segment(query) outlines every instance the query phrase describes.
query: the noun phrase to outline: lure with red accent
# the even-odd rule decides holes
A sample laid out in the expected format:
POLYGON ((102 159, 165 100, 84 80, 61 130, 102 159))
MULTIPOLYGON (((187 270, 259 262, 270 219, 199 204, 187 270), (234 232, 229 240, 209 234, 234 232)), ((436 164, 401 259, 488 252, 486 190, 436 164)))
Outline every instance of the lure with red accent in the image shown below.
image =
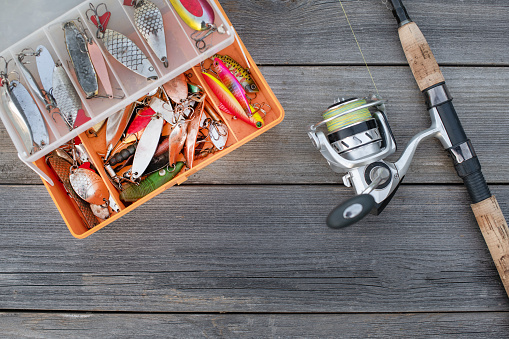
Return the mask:
POLYGON ((218 58, 214 58, 212 66, 212 70, 218 75, 221 81, 229 90, 234 96, 240 104, 245 112, 248 116, 252 116, 252 112, 246 97, 246 93, 243 87, 239 82, 235 76, 231 73, 226 65, 218 58))
POLYGON ((205 0, 170 0, 177 13, 188 26, 197 31, 201 31, 209 29, 210 25, 214 24, 215 17, 213 9, 209 3, 205 0))
POLYGON ((263 121, 257 112, 252 116, 254 117, 249 117, 245 112, 242 107, 230 91, 226 88, 224 84, 220 82, 217 78, 207 73, 202 73, 203 76, 206 82, 214 94, 218 99, 220 103, 219 108, 226 113, 234 116, 255 127, 260 128, 263 126, 263 121))
POLYGON ((156 115, 155 111, 151 108, 149 107, 145 107, 147 108, 144 108, 140 111, 136 113, 137 115, 130 125, 126 133, 128 135, 130 135, 138 132, 142 130, 148 125, 152 118, 152 117, 156 115))

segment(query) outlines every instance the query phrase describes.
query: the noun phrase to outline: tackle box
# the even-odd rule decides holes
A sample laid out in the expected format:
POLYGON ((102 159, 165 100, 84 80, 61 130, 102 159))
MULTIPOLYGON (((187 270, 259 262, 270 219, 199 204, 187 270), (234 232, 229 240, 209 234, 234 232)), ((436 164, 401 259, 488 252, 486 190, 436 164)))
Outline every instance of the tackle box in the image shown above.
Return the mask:
MULTIPOLYGON (((33 154, 28 155, 23 143, 5 112, 0 104, 0 117, 18 152, 19 158, 41 176, 45 185, 73 236, 77 238, 84 238, 106 226, 176 184, 182 184, 188 177, 268 130, 282 121, 284 116, 283 109, 232 26, 221 6, 217 0, 208 0, 215 13, 215 25, 225 27, 225 34, 213 33, 205 39, 209 49, 201 52, 190 37, 194 30, 187 26, 174 9, 168 0, 151 0, 160 10, 163 16, 169 64, 166 69, 155 55, 134 25, 133 7, 124 6, 123 0, 87 0, 66 13, 0 53, 7 60, 12 59, 16 62, 9 63, 9 71, 15 70, 19 77, 19 81, 27 88, 42 112, 50 137, 50 144, 33 154), (210 101, 229 129, 229 134, 226 147, 222 150, 195 161, 192 169, 181 171, 174 179, 137 201, 127 206, 119 199, 119 192, 108 179, 100 154, 105 154, 104 136, 87 133, 93 126, 184 72, 191 75, 191 79, 205 90, 210 101), (91 229, 87 228, 76 209, 75 205, 54 173, 46 163, 44 156, 78 136, 88 151, 92 163, 107 186, 113 199, 120 208, 120 212, 110 211, 110 217, 91 229), (55 61, 60 60, 80 97, 84 111, 92 119, 71 131, 57 114, 53 120, 43 105, 38 101, 19 68, 17 56, 24 48, 36 49, 37 45, 44 45, 49 51, 55 61), (201 62, 209 58, 216 53, 230 56, 249 70, 259 89, 255 101, 259 103, 264 103, 270 107, 264 118, 265 123, 259 130, 223 112, 218 108, 219 103, 205 82, 201 73, 201 62), (101 50, 106 61, 115 96, 123 96, 123 99, 96 98, 86 99, 84 93, 79 86, 66 48, 62 23, 78 18, 82 22, 101 50), (97 40, 95 34, 96 28, 87 20, 86 13, 90 3, 97 5, 104 3, 111 15, 108 27, 125 35, 135 43, 148 57, 158 74, 158 80, 149 81, 123 66, 106 51, 102 42, 97 40)), ((40 84, 35 62, 26 65, 36 80, 40 84)), ((99 93, 105 92, 99 80, 99 93)))

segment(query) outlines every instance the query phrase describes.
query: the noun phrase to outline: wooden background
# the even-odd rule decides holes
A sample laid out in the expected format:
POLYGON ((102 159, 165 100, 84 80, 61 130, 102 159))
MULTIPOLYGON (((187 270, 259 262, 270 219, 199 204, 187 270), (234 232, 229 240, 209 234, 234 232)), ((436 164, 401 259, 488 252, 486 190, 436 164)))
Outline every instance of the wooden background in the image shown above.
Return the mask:
MULTIPOLYGON (((400 190, 381 216, 371 216, 351 228, 333 232, 323 222, 330 209, 353 194, 330 169, 306 136, 307 126, 320 120, 320 113, 338 97, 364 96, 375 91, 337 0, 307 1, 219 0, 286 111, 285 120, 275 128, 193 176, 183 185, 169 190, 86 240, 73 239, 38 177, 21 164, 3 125, 0 129, 0 327, 3 337, 49 337, 53 338, 126 336, 137 337, 372 337, 405 338, 417 336, 491 338, 507 337, 509 326, 509 302, 469 206, 467 193, 454 171, 450 160, 436 140, 427 141, 420 147, 400 190)), ((486 176, 505 213, 509 217, 509 157, 507 101, 509 90, 509 6, 506 0, 406 0, 407 10, 426 36, 447 81, 463 125, 476 148, 486 176)), ((379 0, 344 1, 343 1, 381 95, 389 100, 387 115, 401 150, 413 134, 429 126, 430 118, 399 44, 394 17, 379 0)), ((80 0, 17 0, 1 8, 0 50, 78 4, 80 0)))

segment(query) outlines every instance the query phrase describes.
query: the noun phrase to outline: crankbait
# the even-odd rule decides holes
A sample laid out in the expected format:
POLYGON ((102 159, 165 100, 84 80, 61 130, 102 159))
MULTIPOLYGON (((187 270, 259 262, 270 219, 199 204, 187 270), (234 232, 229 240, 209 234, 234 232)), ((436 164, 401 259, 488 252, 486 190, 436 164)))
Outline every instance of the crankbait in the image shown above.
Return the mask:
POLYGON ((155 4, 148 0, 129 0, 124 2, 124 5, 129 5, 134 7, 134 21, 138 30, 147 42, 158 58, 159 58, 166 68, 168 67, 168 61, 165 36, 163 20, 163 17, 160 10, 155 4))
POLYGON ((188 120, 180 120, 174 127, 169 137, 169 144, 170 142, 169 151, 169 161, 170 165, 176 164, 175 163, 178 155, 181 151, 183 147, 186 140, 187 134, 188 120))
POLYGON ((254 93, 259 92, 259 89, 246 68, 244 68, 236 61, 231 57, 227 55, 222 55, 216 54, 211 58, 217 58, 221 60, 228 68, 230 72, 234 75, 241 84, 245 91, 249 93, 254 93))
POLYGON ((134 42, 121 33, 106 28, 111 13, 107 11, 106 5, 102 3, 95 8, 91 2, 89 5, 90 9, 86 13, 87 18, 98 28, 96 36, 103 41, 105 47, 112 56, 123 65, 138 74, 145 77, 149 80, 154 80, 158 78, 157 74, 154 67, 150 62, 147 57, 138 47, 134 42), (98 13, 98 8, 102 6, 105 8, 105 12, 101 17, 98 13), (94 14, 90 17, 89 15, 90 10, 94 14))
POLYGON ((244 89, 233 74, 229 70, 223 62, 219 59, 215 58, 212 65, 212 69, 219 77, 221 81, 228 89, 234 96, 240 104, 245 112, 248 116, 252 116, 252 112, 250 106, 246 97, 246 93, 244 89))
POLYGON ((216 78, 208 73, 202 72, 202 74, 206 82, 220 102, 220 108, 226 113, 235 116, 245 122, 255 127, 260 128, 263 126, 262 120, 258 113, 253 114, 250 118, 245 112, 242 107, 230 91, 216 78), (261 121, 257 120, 258 117, 261 121))
POLYGON ((174 167, 167 167, 159 171, 148 176, 139 183, 141 184, 133 184, 131 183, 125 186, 124 190, 120 194, 120 199, 126 202, 134 202, 142 198, 172 180, 182 169, 185 163, 181 162, 177 162, 174 167))
POLYGON ((70 183, 76 194, 84 200, 92 204, 101 205, 109 200, 109 192, 106 185, 100 176, 93 171, 92 169, 84 167, 79 167, 77 168, 73 167, 70 172, 69 179, 70 183))
POLYGON ((186 140, 186 156, 185 154, 187 168, 192 169, 194 159, 194 155, 196 146, 197 137, 204 110, 204 103, 202 100, 195 109, 194 114, 188 125, 188 128, 186 140))
POLYGON ((73 85, 61 64, 56 64, 53 71, 53 87, 52 94, 60 111, 61 116, 71 131, 75 126, 76 120, 78 116, 78 112, 82 110, 81 100, 73 85))
POLYGON ((88 47, 88 39, 84 32, 80 31, 79 29, 73 21, 68 21, 63 24, 64 35, 68 53, 72 63, 79 84, 85 93, 87 99, 98 95, 98 84, 97 75, 89 54, 88 47))
POLYGON ((89 204, 78 196, 71 186, 69 177, 72 160, 65 151, 58 149, 46 156, 46 161, 62 183, 65 189, 71 198, 76 204, 83 220, 89 230, 98 224, 97 220, 92 211, 89 204), (64 153, 68 156, 64 158, 60 155, 64 153))
POLYGON ((225 30, 223 26, 217 27, 214 25, 215 17, 214 11, 211 5, 205 0, 169 0, 177 13, 188 26, 198 32, 191 33, 191 38, 196 42, 196 46, 199 51, 205 51, 207 47, 204 39, 209 35, 216 31, 221 34, 225 34, 225 30))
POLYGON ((157 114, 151 118, 151 120, 145 129, 138 143, 131 170, 131 180, 135 181, 139 179, 145 171, 154 155, 158 145, 164 122, 163 118, 157 114))

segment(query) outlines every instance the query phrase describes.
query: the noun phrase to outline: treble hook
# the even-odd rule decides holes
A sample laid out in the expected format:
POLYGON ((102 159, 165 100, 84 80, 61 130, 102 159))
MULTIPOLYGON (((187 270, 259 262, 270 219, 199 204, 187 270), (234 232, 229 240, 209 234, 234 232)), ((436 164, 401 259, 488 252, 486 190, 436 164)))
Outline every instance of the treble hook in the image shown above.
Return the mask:
POLYGON ((207 28, 205 30, 193 32, 190 36, 195 42, 196 47, 200 52, 204 52, 205 51, 209 48, 204 40, 210 35, 217 31, 220 34, 224 34, 226 31, 223 25, 219 26, 221 27, 216 27, 215 25, 211 24, 207 24, 207 28))
POLYGON ((5 81, 7 80, 8 72, 8 65, 12 60, 13 59, 7 60, 5 57, 1 56, 0 55, 0 59, 2 59, 4 61, 5 65, 4 71, 0 71, 0 77, 2 78, 2 82, 3 84, 5 79, 5 81))
POLYGON ((102 39, 103 35, 104 28, 100 20, 100 15, 98 14, 100 6, 104 6, 104 14, 108 12, 107 7, 105 3, 103 3, 99 4, 96 8, 92 3, 89 3, 89 8, 85 13, 88 20, 92 22, 91 17, 95 17, 96 18, 97 26, 98 29, 96 33, 96 37, 99 39, 102 39), (90 10, 94 14, 90 16, 89 15, 90 10))

